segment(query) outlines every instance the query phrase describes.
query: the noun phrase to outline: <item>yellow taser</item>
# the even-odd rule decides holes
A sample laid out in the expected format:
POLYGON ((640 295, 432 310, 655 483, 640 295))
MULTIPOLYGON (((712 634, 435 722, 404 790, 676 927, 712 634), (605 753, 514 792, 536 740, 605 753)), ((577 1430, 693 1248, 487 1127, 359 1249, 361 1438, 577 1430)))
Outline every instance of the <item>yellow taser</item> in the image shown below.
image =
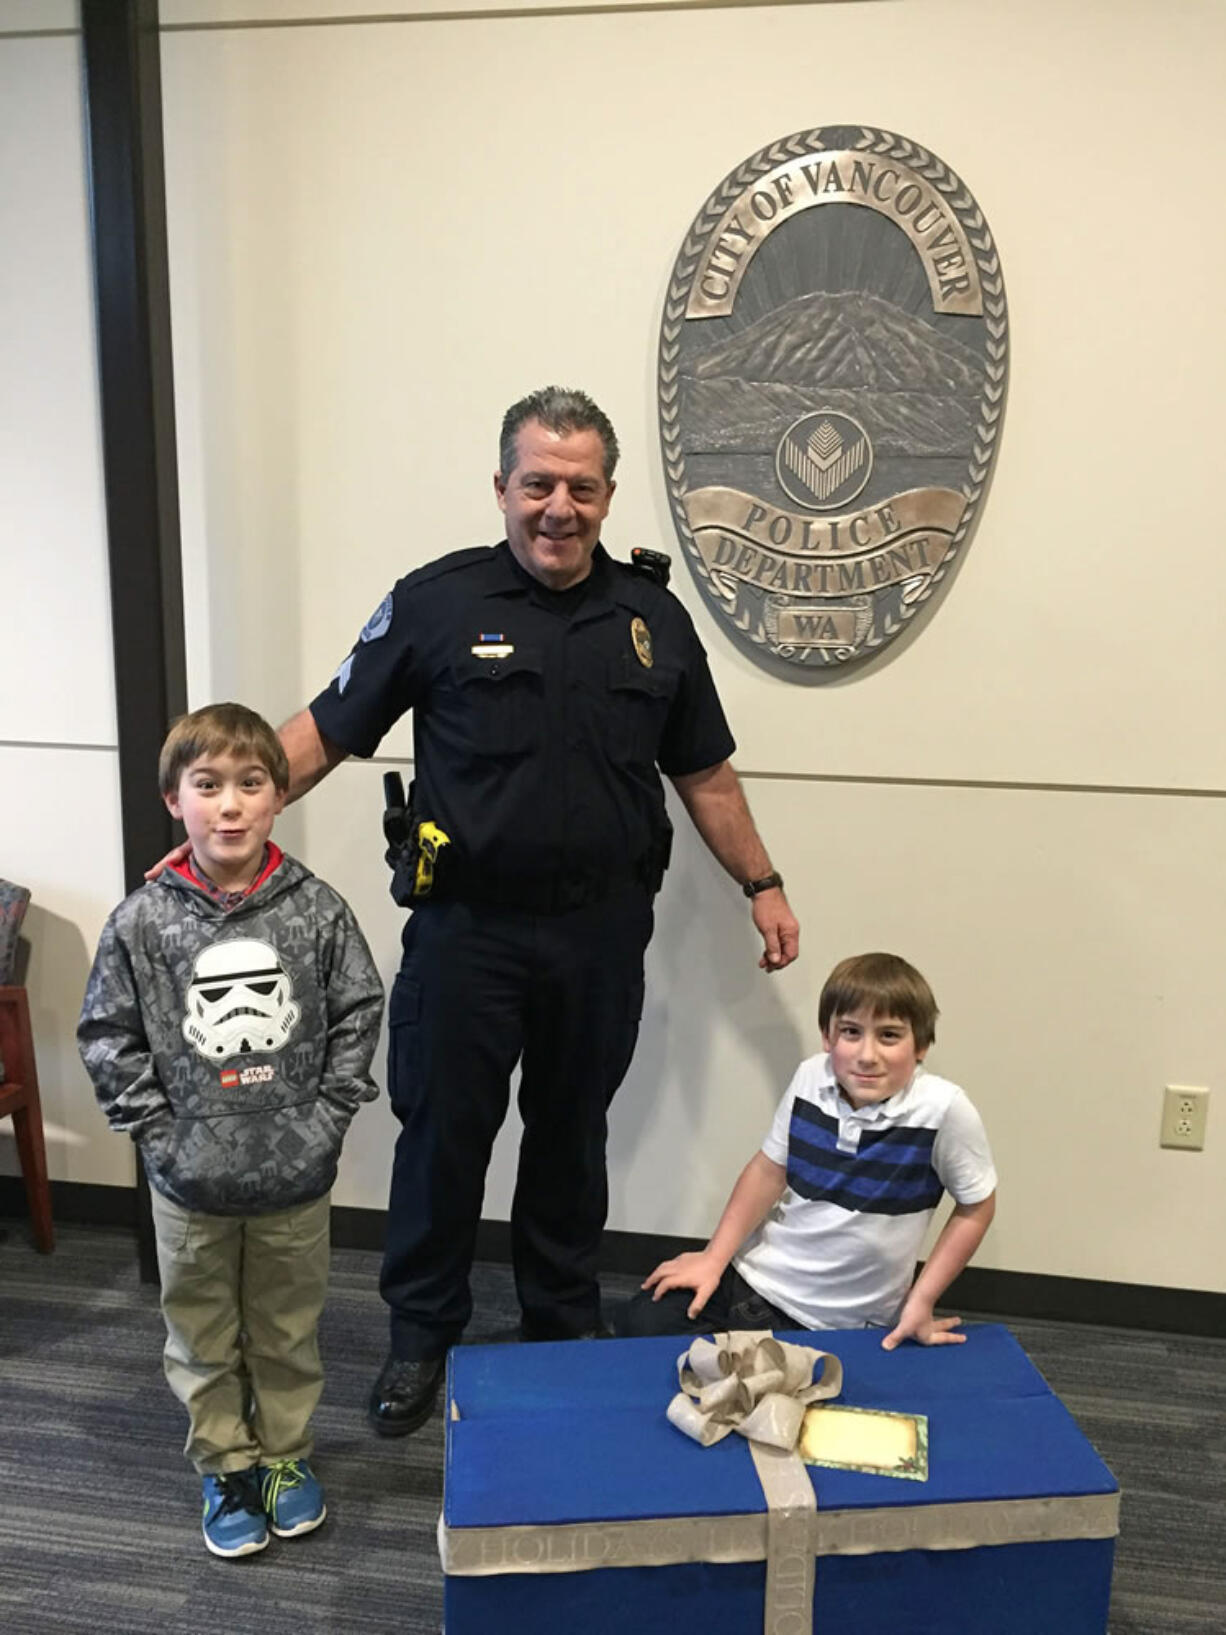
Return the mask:
POLYGON ((428 820, 420 823, 417 830, 418 852, 413 893, 414 897, 425 897, 429 895, 434 885, 436 863, 441 852, 451 844, 450 838, 439 826, 428 820))

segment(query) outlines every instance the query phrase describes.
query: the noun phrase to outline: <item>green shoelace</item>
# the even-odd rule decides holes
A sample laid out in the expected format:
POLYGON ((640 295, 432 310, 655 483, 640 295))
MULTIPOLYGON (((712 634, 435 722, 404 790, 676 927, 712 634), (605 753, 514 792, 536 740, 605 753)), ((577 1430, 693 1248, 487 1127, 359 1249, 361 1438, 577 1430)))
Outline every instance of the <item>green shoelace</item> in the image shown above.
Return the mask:
POLYGON ((261 1495, 265 1510, 272 1514, 283 1491, 303 1485, 305 1479, 300 1461, 280 1460, 266 1467, 261 1486, 261 1495))

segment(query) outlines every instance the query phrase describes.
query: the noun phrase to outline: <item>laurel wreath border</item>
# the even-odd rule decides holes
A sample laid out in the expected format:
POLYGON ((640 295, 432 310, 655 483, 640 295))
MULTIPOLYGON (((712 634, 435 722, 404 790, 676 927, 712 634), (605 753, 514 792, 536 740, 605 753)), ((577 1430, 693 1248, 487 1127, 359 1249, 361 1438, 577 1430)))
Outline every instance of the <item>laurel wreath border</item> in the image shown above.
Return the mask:
MULTIPOLYGON (((822 662, 842 663, 885 645, 927 600, 957 558, 979 512, 1003 418, 1008 374, 1008 319, 1003 277, 996 248, 983 214, 959 176, 929 149, 895 133, 863 126, 854 150, 897 159, 932 183, 944 195, 974 251, 983 293, 985 340, 985 382, 979 405, 970 465, 962 489, 968 501, 945 556, 920 595, 899 607, 897 619, 887 619, 881 632, 850 652, 842 651, 822 662)), ((825 151, 822 128, 797 133, 767 145, 727 175, 692 222, 675 263, 666 298, 661 327, 658 380, 661 445, 670 503, 676 529, 697 574, 709 583, 713 578, 696 543, 684 506, 685 461, 680 448, 680 341, 692 280, 711 233, 728 207, 752 182, 792 157, 825 151)), ((750 629, 754 617, 748 608, 743 617, 728 619, 752 641, 770 647, 762 628, 750 629)))

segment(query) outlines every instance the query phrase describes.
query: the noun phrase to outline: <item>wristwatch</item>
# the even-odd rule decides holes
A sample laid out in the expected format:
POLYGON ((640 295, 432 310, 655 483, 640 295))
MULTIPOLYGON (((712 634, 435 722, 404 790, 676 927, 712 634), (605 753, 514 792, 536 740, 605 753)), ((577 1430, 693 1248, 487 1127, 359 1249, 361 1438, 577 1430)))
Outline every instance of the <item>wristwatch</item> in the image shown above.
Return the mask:
POLYGON ((773 871, 764 877, 746 882, 742 886, 742 891, 747 898, 752 898, 762 892, 783 886, 783 878, 778 872, 773 871))

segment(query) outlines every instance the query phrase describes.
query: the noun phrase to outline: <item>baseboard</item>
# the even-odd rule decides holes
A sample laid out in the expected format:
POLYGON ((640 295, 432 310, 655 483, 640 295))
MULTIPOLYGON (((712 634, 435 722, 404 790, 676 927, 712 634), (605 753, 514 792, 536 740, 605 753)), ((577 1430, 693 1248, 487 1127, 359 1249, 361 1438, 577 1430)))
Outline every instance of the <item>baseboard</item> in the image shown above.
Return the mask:
POLYGON ((1009 1271, 970 1266, 953 1283, 941 1302, 944 1308, 980 1315, 1011 1316, 1226 1339, 1226 1293, 1009 1271))
MULTIPOLYGON (((1226 1294, 1222 1293, 992 1269, 971 1266, 955 1281, 941 1304, 967 1314, 1051 1320, 1226 1339, 1226 1294)), ((136 1189, 55 1180, 51 1184, 54 1218, 66 1224, 137 1227, 136 1189)), ((701 1240, 662 1235, 607 1231, 604 1238, 601 1260, 603 1270, 628 1274, 645 1273, 661 1260, 701 1245, 701 1240)), ((336 1247, 381 1250, 387 1214, 382 1210, 337 1205, 332 1211, 332 1238, 336 1247)), ((504 1263, 510 1260, 510 1223, 484 1219, 478 1231, 477 1258, 504 1263)), ((0 1219, 26 1216, 24 1189, 19 1177, 0 1176, 0 1219)))
MULTIPOLYGON (((120 1186, 52 1180, 50 1184, 53 1222, 59 1224, 137 1227, 137 1195, 135 1187, 120 1186)), ((29 1218, 23 1180, 18 1176, 0 1176, 0 1219, 29 1218)))

